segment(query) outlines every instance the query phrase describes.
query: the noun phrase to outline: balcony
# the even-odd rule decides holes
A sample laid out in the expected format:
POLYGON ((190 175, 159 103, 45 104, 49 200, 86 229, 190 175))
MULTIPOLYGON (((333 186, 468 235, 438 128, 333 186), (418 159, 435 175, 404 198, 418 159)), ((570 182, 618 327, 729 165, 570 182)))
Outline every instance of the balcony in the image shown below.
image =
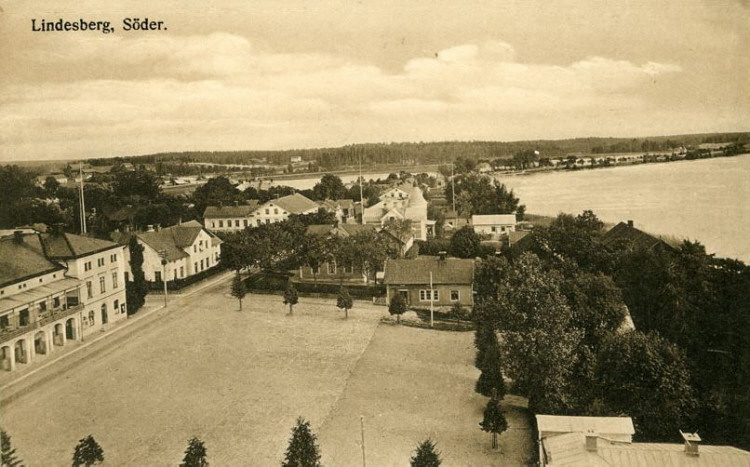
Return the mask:
POLYGON ((27 325, 23 326, 9 326, 0 330, 0 343, 4 343, 15 339, 29 332, 37 329, 59 320, 66 318, 83 310, 83 305, 60 308, 38 313, 36 321, 31 322, 27 325))

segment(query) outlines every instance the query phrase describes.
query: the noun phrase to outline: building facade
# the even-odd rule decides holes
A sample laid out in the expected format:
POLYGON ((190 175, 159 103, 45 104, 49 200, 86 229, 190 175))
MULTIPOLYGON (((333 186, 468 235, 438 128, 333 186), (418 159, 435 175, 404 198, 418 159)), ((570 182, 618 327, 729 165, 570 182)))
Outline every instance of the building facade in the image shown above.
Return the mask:
POLYGON ((3 369, 12 371, 20 364, 28 364, 73 341, 80 341, 87 335, 106 329, 112 324, 127 317, 124 274, 125 268, 124 248, 116 243, 64 233, 44 234, 18 234, 0 239, 0 355, 3 369))
POLYGON ((445 307, 451 307, 457 304, 467 307, 472 307, 474 303, 473 290, 474 268, 474 260, 469 259, 449 258, 444 255, 438 257, 421 256, 414 259, 405 259, 389 260, 385 262, 384 281, 386 288, 386 298, 388 303, 397 294, 401 295, 406 301, 409 306, 414 308, 445 307))
POLYGON ((493 239, 499 239, 500 237, 516 230, 516 218, 515 214, 494 214, 490 215, 472 215, 471 222, 474 230, 477 234, 490 237, 493 239))
POLYGON ((301 215, 315 213, 320 208, 319 204, 297 193, 269 201, 259 206, 255 202, 245 206, 234 206, 222 207, 208 206, 204 212, 204 224, 207 229, 218 232, 235 232, 243 230, 248 227, 256 227, 261 225, 285 221, 292 215, 301 215))

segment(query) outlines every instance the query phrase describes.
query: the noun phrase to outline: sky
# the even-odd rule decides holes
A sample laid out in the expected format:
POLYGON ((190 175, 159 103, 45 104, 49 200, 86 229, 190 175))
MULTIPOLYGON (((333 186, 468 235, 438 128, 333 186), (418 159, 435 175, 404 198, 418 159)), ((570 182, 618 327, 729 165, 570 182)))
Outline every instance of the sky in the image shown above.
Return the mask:
POLYGON ((530 0, 274 1, 258 0, 90 1, 0 0, 0 161, 112 157, 170 151, 280 149, 339 146, 353 143, 405 141, 558 139, 591 136, 646 136, 750 130, 750 0, 578 0, 542 1, 530 0), (60 20, 111 21, 115 32, 33 32, 31 23, 60 20), (122 19, 136 17, 165 22, 164 31, 124 31, 122 19))

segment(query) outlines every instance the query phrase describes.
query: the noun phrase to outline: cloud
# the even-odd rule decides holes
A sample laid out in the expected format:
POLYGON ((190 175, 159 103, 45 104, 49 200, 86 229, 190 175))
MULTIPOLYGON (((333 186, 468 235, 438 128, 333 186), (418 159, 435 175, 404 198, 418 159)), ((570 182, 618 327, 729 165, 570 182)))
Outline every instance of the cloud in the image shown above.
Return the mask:
POLYGON ((223 33, 205 35, 127 38, 119 37, 83 42, 62 38, 42 55, 25 57, 59 73, 41 81, 7 83, 0 88, 2 158, 38 148, 55 153, 49 156, 69 157, 78 149, 90 156, 108 154, 117 149, 141 153, 169 149, 169 145, 202 149, 279 147, 342 144, 355 140, 386 140, 445 132, 445 137, 463 138, 490 137, 497 121, 524 117, 530 126, 566 118, 573 111, 594 116, 606 116, 613 108, 624 111, 648 105, 639 91, 657 77, 667 77, 682 70, 677 64, 649 62, 642 64, 593 56, 565 66, 520 62, 512 45, 499 40, 476 44, 462 44, 439 51, 431 57, 414 57, 397 72, 386 72, 378 66, 329 53, 280 53, 256 47, 242 36, 223 33))

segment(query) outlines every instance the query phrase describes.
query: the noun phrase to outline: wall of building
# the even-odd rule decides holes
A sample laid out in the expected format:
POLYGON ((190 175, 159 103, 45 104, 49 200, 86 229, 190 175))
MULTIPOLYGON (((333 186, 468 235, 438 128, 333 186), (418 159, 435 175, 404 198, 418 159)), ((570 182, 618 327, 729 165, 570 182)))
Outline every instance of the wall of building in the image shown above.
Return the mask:
POLYGON ((343 269, 341 266, 337 267, 335 263, 330 263, 326 262, 321 264, 317 273, 314 274, 312 268, 306 265, 298 269, 298 279, 305 281, 337 281, 342 280, 348 282, 366 283, 366 278, 360 267, 354 267, 351 269, 343 269))
MULTIPOLYGON (((445 285, 442 284, 433 286, 433 290, 439 291, 437 299, 433 301, 434 306, 445 307, 452 307, 456 302, 464 306, 473 306, 473 295, 471 286, 467 285, 445 285), (457 291, 459 295, 459 300, 451 300, 451 291, 457 291)), ((419 285, 408 285, 402 286, 389 284, 387 287, 387 296, 388 304, 394 295, 403 291, 407 291, 407 300, 410 307, 421 308, 429 308, 430 305, 429 294, 424 297, 420 296, 420 290, 430 290, 429 284, 419 285)))
POLYGON ((247 227, 251 227, 257 225, 252 217, 241 217, 239 218, 215 218, 205 219, 204 223, 206 228, 212 231, 221 232, 234 232, 243 230, 247 227))

